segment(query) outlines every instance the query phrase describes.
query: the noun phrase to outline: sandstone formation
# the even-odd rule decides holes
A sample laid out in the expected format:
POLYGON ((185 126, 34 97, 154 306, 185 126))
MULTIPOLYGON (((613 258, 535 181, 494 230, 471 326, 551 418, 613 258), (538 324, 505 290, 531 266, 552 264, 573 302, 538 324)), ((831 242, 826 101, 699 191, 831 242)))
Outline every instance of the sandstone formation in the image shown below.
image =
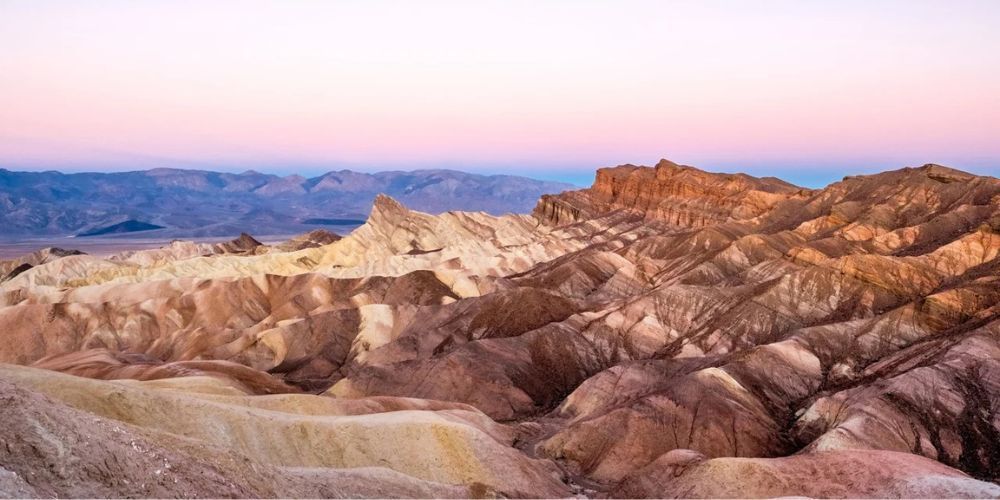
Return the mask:
POLYGON ((340 485, 357 495, 418 496, 739 496, 1000 497, 1000 233, 1000 180, 933 165, 846 178, 820 190, 802 189, 775 179, 705 172, 663 160, 654 167, 624 166, 600 170, 592 188, 541 197, 533 216, 458 212, 428 215, 379 195, 365 224, 343 238, 314 233, 271 247, 245 239, 222 245, 186 244, 113 256, 66 255, 33 260, 31 266, 0 283, 0 362, 34 367, 0 367, 10 393, 72 422, 90 418, 143 435, 159 453, 187 453, 210 465, 211 452, 238 458, 217 467, 256 467, 267 472, 241 490, 188 477, 175 489, 138 490, 90 476, 78 492, 61 475, 32 481, 0 454, 0 488, 65 495, 166 494, 324 496, 340 485), (385 490, 364 489, 376 477, 385 490))
POLYGON ((647 218, 663 220, 682 227, 701 227, 734 220, 746 220, 767 212, 779 202, 794 198, 805 198, 810 192, 775 178, 757 178, 743 174, 711 174, 689 166, 684 166, 662 159, 653 169, 628 165, 598 169, 594 185, 588 189, 554 195, 543 195, 535 211, 536 216, 550 223, 559 224, 588 219, 598 214, 620 209, 628 209, 642 213, 647 218))

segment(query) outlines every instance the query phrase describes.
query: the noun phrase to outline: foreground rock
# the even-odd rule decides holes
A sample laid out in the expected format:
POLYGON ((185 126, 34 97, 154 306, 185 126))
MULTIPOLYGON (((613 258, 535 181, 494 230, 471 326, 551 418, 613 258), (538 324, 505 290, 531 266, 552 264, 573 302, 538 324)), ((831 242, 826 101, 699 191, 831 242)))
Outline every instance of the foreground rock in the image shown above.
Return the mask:
POLYGON ((5 450, 0 451, 0 464, 27 482, 30 494, 55 494, 61 496, 314 496, 335 491, 344 496, 477 496, 487 494, 514 496, 560 496, 566 492, 553 465, 528 458, 511 448, 511 430, 490 421, 470 407, 412 400, 339 401, 318 396, 287 396, 276 398, 248 398, 236 388, 214 379, 175 378, 161 384, 103 382, 8 365, 0 367, 2 387, 5 450))

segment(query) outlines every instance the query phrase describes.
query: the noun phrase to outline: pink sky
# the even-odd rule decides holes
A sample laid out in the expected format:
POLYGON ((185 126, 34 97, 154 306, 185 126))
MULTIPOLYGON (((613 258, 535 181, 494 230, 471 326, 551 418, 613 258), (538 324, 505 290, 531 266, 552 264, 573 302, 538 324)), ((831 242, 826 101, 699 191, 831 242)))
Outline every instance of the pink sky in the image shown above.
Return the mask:
POLYGON ((649 164, 662 157, 710 168, 793 176, 808 170, 844 173, 932 162, 998 175, 1000 165, 1000 2, 855 2, 481 1, 428 2, 346 1, 0 1, 0 167, 117 170, 169 165, 285 172, 351 166, 368 170, 441 166, 493 172, 589 172, 598 166, 628 162, 649 164))

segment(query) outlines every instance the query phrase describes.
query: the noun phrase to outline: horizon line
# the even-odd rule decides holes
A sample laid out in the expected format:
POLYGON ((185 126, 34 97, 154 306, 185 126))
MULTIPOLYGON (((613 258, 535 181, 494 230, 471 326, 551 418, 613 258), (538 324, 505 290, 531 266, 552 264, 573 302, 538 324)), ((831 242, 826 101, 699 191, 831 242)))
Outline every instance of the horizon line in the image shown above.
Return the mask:
MULTIPOLYGON (((5 167, 0 161, 0 170, 21 173, 57 173, 63 175, 109 174, 141 173, 159 170, 212 173, 223 173, 235 175, 257 174, 283 178, 297 176, 309 180, 333 173, 348 172, 372 175, 389 173, 450 172, 487 177, 519 177, 545 182, 561 183, 584 188, 590 187, 598 170, 628 165, 653 169, 658 162, 665 161, 711 173, 727 175, 743 174, 758 178, 774 178, 801 188, 819 189, 849 177, 861 175, 871 175, 904 169, 935 165, 979 176, 1000 178, 1000 168, 978 168, 956 167, 932 161, 916 165, 905 165, 886 168, 873 165, 859 168, 831 168, 797 172, 804 175, 786 175, 796 173, 787 169, 796 167, 783 166, 779 161, 773 168, 761 167, 759 163, 751 163, 752 167, 740 170, 717 169, 661 158, 650 164, 629 162, 594 167, 581 171, 579 166, 567 170, 567 165, 553 165, 539 172, 538 167, 528 166, 507 167, 511 172, 498 172, 500 166, 470 165, 471 169, 465 169, 449 164, 437 167, 422 164, 407 168, 402 165, 388 165, 384 168, 359 164, 351 166, 345 165, 314 170, 306 169, 293 171, 274 166, 270 168, 261 165, 241 166, 220 164, 214 167, 158 166, 146 168, 109 168, 103 171, 99 167, 63 168, 55 167, 35 168, 31 166, 13 164, 5 167), (487 170, 474 170, 477 166, 487 170), (588 177, 590 181, 580 182, 588 177)), ((183 164, 202 163, 190 161, 178 161, 183 164)))

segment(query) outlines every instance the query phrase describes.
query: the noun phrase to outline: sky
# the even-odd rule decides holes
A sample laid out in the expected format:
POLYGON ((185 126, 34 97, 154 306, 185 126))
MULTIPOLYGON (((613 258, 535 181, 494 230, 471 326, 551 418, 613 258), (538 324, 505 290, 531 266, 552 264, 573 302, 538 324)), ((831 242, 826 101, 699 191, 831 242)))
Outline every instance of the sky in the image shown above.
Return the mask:
POLYGON ((711 170, 776 176, 815 187, 848 175, 932 163, 1000 176, 1000 1, 585 1, 180 0, 102 1, 0 0, 0 168, 117 171, 164 167, 313 174, 343 167, 366 171, 444 167, 484 173, 506 173, 590 184, 595 168, 626 163, 652 165, 661 157, 711 170))

